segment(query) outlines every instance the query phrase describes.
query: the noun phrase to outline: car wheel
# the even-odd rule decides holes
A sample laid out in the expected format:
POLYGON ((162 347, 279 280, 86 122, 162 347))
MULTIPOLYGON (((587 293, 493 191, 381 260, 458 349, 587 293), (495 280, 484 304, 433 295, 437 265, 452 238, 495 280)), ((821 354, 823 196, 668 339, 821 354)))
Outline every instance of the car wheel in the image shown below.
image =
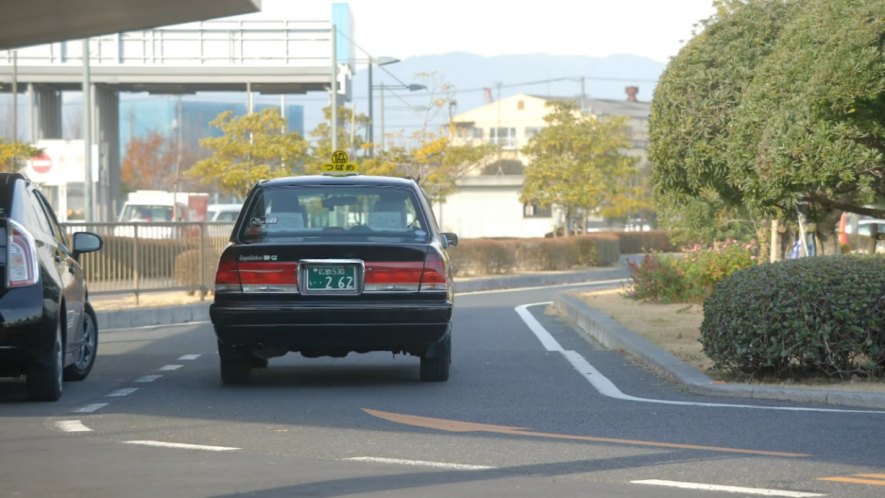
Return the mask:
POLYGON ((85 379, 90 372, 94 364, 96 358, 98 343, 98 329, 96 315, 90 304, 87 303, 84 310, 83 322, 79 357, 75 362, 64 369, 64 380, 77 381, 85 379))
POLYGON ((451 333, 446 338, 437 345, 432 356, 426 354, 421 357, 420 364, 420 377, 422 381, 437 382, 447 381, 449 377, 450 366, 451 362, 451 333))
POLYGON ((29 398, 36 401, 56 401, 61 397, 63 386, 63 372, 64 350, 62 331, 62 318, 58 319, 54 342, 49 355, 45 362, 36 362, 29 368, 27 376, 27 387, 29 398))
POLYGON ((245 384, 249 382, 251 374, 252 364, 249 358, 245 357, 237 351, 218 341, 218 349, 220 361, 220 370, 222 383, 230 385, 245 384))

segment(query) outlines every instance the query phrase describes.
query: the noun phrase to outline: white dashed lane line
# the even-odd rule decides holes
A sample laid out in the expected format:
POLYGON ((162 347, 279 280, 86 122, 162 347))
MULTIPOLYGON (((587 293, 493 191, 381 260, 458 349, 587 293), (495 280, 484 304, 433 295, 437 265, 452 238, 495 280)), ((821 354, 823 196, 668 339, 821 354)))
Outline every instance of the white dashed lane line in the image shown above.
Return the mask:
POLYGON ((215 446, 168 442, 145 440, 134 440, 130 441, 124 441, 124 444, 137 445, 155 447, 179 449, 210 451, 218 452, 239 450, 242 448, 231 447, 215 446))
POLYGON ((354 457, 343 459, 347 461, 390 464, 421 467, 432 468, 436 468, 448 470, 460 470, 475 471, 496 469, 495 467, 463 464, 430 461, 412 460, 388 458, 374 457, 354 457))
POLYGON ((93 403, 79 408, 74 410, 75 413, 91 413, 96 411, 108 405, 108 403, 93 403))
POLYGON ((190 361, 198 359, 201 355, 199 354, 188 354, 182 356, 178 358, 178 361, 190 361))
POLYGON ((84 425, 80 420, 66 420, 64 421, 56 421, 54 425, 59 430, 63 432, 91 432, 92 430, 84 425))
POLYGON ((124 397, 137 391, 140 388, 122 388, 112 392, 107 395, 109 397, 124 397))
POLYGON ((163 377, 162 375, 146 375, 135 380, 134 382, 137 383, 150 383, 155 381, 163 377))
POLYGON ((179 369, 183 367, 183 365, 179 364, 169 364, 171 365, 166 365, 160 368, 159 371, 173 371, 179 369))
POLYGON ((739 493, 743 495, 786 497, 789 498, 802 498, 821 497, 825 494, 771 489, 716 485, 710 484, 673 481, 651 479, 653 480, 646 480, 630 481, 634 484, 651 485, 683 489, 724 492, 731 493, 739 493))

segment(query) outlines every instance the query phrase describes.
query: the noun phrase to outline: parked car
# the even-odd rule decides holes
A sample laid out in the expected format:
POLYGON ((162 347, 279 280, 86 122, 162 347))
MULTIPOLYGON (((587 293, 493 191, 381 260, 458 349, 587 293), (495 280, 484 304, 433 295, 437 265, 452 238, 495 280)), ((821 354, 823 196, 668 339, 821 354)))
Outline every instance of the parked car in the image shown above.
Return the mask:
POLYGON ((267 366, 267 359, 298 351, 305 357, 342 357, 352 352, 386 351, 420 356, 420 379, 427 381, 447 381, 451 358, 451 333, 454 298, 452 274, 445 248, 457 244, 456 234, 440 233, 424 193, 413 180, 372 176, 302 176, 261 181, 251 191, 218 266, 210 315, 217 337, 222 382, 231 384, 248 382, 252 368, 267 366))
POLYGON ((230 236, 233 224, 237 219, 243 204, 230 203, 228 204, 210 204, 207 209, 207 220, 210 224, 206 227, 208 236, 230 236))
POLYGON ((63 380, 79 381, 87 377, 95 362, 98 344, 98 329, 95 314, 89 303, 84 273, 78 261, 80 254, 101 250, 103 243, 101 236, 88 232, 74 233, 70 241, 59 225, 53 209, 34 183, 20 173, 0 173, 0 270, 3 276, 0 282, 0 376, 26 376, 28 394, 31 399, 51 401, 59 399, 63 389, 63 380))

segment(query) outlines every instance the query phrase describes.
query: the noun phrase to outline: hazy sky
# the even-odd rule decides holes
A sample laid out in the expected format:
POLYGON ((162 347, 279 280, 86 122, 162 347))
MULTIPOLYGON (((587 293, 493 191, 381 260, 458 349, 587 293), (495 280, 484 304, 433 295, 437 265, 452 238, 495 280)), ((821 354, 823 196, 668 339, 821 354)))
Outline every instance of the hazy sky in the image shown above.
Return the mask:
MULTIPOLYGON (((537 53, 602 57, 618 53, 641 55, 663 62, 675 54, 692 35, 693 25, 713 14, 712 0, 443 0, 349 0, 349 4, 354 18, 356 43, 373 56, 389 56, 400 58, 463 51, 485 56, 537 53)), ((262 18, 304 20, 329 20, 332 0, 262 0, 262 18)))

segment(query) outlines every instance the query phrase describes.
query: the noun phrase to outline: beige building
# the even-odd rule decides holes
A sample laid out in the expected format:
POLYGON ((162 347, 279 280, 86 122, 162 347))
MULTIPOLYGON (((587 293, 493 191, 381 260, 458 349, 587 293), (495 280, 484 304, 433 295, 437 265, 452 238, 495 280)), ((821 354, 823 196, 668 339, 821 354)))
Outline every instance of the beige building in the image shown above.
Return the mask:
MULTIPOLYGON (((549 113, 548 103, 563 98, 517 94, 456 115, 452 118, 453 142, 457 144, 474 144, 492 143, 500 146, 499 157, 492 163, 478 167, 460 180, 455 192, 448 196, 444 204, 435 206, 436 217, 446 231, 452 231, 465 238, 494 237, 542 237, 563 224, 563 215, 559 210, 523 204, 519 199, 524 179, 522 172, 527 161, 520 151, 546 124, 543 118, 549 113)), ((622 101, 601 99, 570 99, 583 106, 584 112, 603 118, 607 116, 628 116, 632 147, 627 153, 640 158, 639 167, 641 173, 647 174, 649 168, 647 156, 650 103, 636 101, 636 87, 627 87, 628 98, 622 101)), ((603 228, 603 220, 594 220, 594 228, 603 228)))

